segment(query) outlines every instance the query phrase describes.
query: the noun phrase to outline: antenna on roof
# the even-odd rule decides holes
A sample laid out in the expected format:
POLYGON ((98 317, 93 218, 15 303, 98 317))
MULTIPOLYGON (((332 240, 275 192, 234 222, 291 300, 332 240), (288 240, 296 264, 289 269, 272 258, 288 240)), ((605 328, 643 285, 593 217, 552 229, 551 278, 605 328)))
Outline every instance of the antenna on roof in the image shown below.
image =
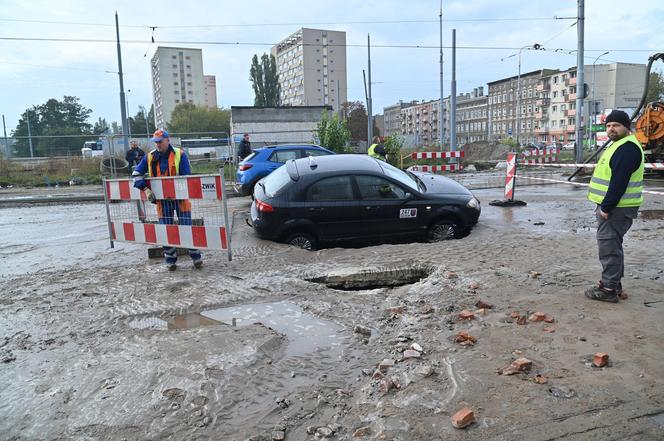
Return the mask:
POLYGON ((318 165, 315 161, 313 156, 310 155, 308 158, 309 158, 309 165, 312 170, 316 169, 318 165))

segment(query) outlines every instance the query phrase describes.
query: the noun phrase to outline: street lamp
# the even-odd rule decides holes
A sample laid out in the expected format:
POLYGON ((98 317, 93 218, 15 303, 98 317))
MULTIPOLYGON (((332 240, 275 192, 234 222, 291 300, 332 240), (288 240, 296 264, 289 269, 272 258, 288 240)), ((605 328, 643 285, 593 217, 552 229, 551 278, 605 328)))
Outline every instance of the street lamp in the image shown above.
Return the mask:
POLYGON ((518 56, 518 66, 517 89, 517 116, 516 139, 517 145, 520 146, 520 128, 521 106, 521 85, 520 81, 521 71, 521 54, 524 49, 535 50, 541 50, 541 45, 537 43, 525 46, 519 49, 518 56))
MULTIPOLYGON (((596 149, 597 145, 596 140, 597 135, 596 132, 592 133, 592 126, 596 124, 596 118, 597 108, 595 98, 595 66, 597 61, 603 56, 609 54, 609 51, 606 51, 598 56, 594 61, 592 65, 593 66, 592 87, 593 114, 593 118, 591 124, 589 125, 591 128, 591 134, 593 138, 593 144, 596 149)), ((577 89, 578 91, 578 84, 577 89)))
MULTIPOLYGON (((129 136, 130 138, 131 136, 131 131, 130 120, 130 116, 127 116, 127 132, 129 136)), ((128 113, 129 111, 129 93, 131 92, 131 88, 127 90, 126 103, 126 107, 128 113)))

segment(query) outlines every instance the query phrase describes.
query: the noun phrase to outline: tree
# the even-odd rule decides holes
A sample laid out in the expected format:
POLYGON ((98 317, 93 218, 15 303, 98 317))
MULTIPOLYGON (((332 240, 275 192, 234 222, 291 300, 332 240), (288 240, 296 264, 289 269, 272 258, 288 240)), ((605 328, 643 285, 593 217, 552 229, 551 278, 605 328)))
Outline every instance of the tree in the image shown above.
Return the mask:
POLYGON ((106 132, 110 130, 110 127, 107 121, 103 118, 99 117, 97 122, 95 122, 93 127, 92 130, 93 134, 98 135, 104 134, 106 132))
POLYGON ((261 57, 260 64, 257 55, 253 55, 250 71, 250 78, 255 96, 254 106, 261 107, 278 107, 280 104, 280 86, 279 84, 275 56, 264 53, 261 57))
POLYGON ((387 162, 396 167, 401 167, 401 150, 403 146, 404 142, 404 138, 399 135, 392 135, 384 138, 383 143, 383 147, 385 148, 387 156, 387 162))
POLYGON ((171 119, 167 126, 168 130, 174 133, 198 133, 221 132, 230 133, 230 111, 227 109, 218 109, 220 108, 209 109, 204 106, 196 106, 191 103, 181 103, 176 106, 171 116, 171 119))
POLYGON ((649 81, 648 90, 646 98, 646 103, 655 102, 664 102, 664 77, 661 72, 656 71, 650 73, 649 81))
POLYGON ((146 116, 146 111, 144 107, 141 107, 141 111, 137 112, 135 116, 127 118, 131 129, 132 136, 136 137, 140 137, 144 135, 151 135, 156 129, 154 125, 153 106, 151 106, 150 110, 146 116))
MULTIPOLYGON (((366 109, 363 103, 359 101, 350 101, 342 104, 342 112, 346 121, 351 134, 351 139, 354 141, 362 141, 367 140, 367 125, 368 117, 366 109)), ((374 135, 378 134, 378 129, 374 121, 374 129, 373 131, 374 135)))
POLYGON ((86 108, 79 103, 79 98, 72 96, 64 96, 62 101, 52 98, 42 105, 29 107, 22 115, 16 128, 11 135, 17 139, 15 146, 17 156, 30 156, 30 151, 28 135, 28 118, 30 123, 30 132, 33 137, 40 137, 32 139, 33 151, 34 156, 46 156, 63 155, 74 152, 79 153, 86 137, 61 137, 69 135, 90 135, 93 127, 87 122, 92 110, 86 108))
POLYGON ((350 134, 345 121, 340 120, 337 113, 333 113, 331 118, 327 110, 323 112, 321 119, 318 124, 315 139, 318 144, 331 150, 338 153, 346 153, 351 151, 347 146, 350 140, 350 134))

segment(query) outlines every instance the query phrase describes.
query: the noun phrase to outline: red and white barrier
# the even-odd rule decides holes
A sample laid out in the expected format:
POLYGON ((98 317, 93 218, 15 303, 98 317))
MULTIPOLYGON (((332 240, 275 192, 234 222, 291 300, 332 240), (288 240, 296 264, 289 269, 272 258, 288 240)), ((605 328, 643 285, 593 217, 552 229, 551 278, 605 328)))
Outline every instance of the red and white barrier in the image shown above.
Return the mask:
POLYGON ((412 159, 435 159, 456 158, 460 158, 464 157, 464 151, 451 151, 449 152, 413 152, 411 155, 412 159))
MULTIPOLYGON (((178 200, 191 199, 213 199, 222 200, 223 190, 220 176, 216 175, 201 175, 199 176, 190 176, 155 178, 146 178, 149 187, 155 195, 157 199, 174 199, 178 200)), ((133 179, 114 179, 106 181, 106 192, 109 200, 146 200, 145 193, 133 187, 133 179)))
POLYGON ((438 172, 451 171, 458 171, 464 168, 460 165, 453 164, 447 165, 415 165, 408 168, 408 170, 416 172, 434 173, 438 172))
POLYGON ((228 248, 227 236, 225 227, 189 226, 172 225, 134 222, 130 223, 122 222, 111 222, 111 228, 112 240, 119 241, 141 243, 188 248, 224 250, 228 248))
POLYGON ((504 195, 507 200, 513 200, 514 196, 514 190, 516 170, 516 154, 512 152, 508 153, 507 164, 506 176, 505 187, 504 195))
POLYGON ((558 155, 559 151, 559 149, 555 148, 553 149, 531 149, 525 150, 521 153, 523 157, 536 156, 554 156, 558 155))
MULTIPOLYGON (((592 168, 596 167, 597 163, 589 163, 585 164, 581 163, 568 164, 554 163, 546 163, 547 166, 556 167, 561 167, 584 168, 592 168)), ((645 163, 643 167, 647 169, 660 170, 664 170, 664 163, 645 163)), ((541 165, 544 163, 532 163, 529 161, 520 161, 520 164, 525 165, 541 165)))

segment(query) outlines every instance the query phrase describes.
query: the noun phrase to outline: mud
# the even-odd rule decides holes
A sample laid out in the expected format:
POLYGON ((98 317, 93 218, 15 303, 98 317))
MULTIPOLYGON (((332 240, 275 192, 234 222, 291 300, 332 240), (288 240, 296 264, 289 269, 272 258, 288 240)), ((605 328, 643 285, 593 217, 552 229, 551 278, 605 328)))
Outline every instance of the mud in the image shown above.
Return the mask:
MULTIPOLYGON (((0 249, 3 275, 0 284, 0 438, 20 440, 131 440, 135 439, 272 440, 347 439, 433 440, 438 439, 508 440, 597 439, 657 440, 664 431, 664 354, 661 349, 664 303, 664 219, 658 215, 641 215, 625 238, 626 272, 623 287, 630 297, 616 305, 586 300, 582 291, 598 279, 600 268, 596 255, 594 214, 583 189, 549 185, 518 188, 516 195, 529 205, 512 208, 491 207, 486 202, 502 197, 500 190, 476 190, 484 209, 478 226, 464 239, 440 243, 385 244, 360 248, 331 248, 312 253, 256 239, 242 219, 249 208, 248 197, 229 201, 233 219, 233 261, 227 261, 225 253, 206 253, 204 269, 196 271, 183 255, 176 273, 167 272, 160 260, 147 260, 145 246, 123 244, 109 250, 102 204, 0 209, 0 249), (464 430, 453 429, 449 417, 465 405, 474 409, 477 421, 464 430), (521 356, 533 361, 531 370, 506 377, 496 373, 521 356), (520 326, 512 316, 515 311, 527 316, 538 310, 555 318, 553 323, 528 321, 520 326), (588 361, 595 352, 609 353, 609 366, 595 369, 588 361), (464 329, 478 340, 474 345, 460 346, 453 337, 464 329), (472 321, 458 318, 463 309, 476 312, 472 321), (387 358, 395 364, 376 374, 377 366, 387 358), (494 306, 478 312, 478 299, 494 306), (548 379, 544 385, 534 381, 536 374, 548 379)), ((664 198, 647 197, 643 213, 664 211, 664 198)))

